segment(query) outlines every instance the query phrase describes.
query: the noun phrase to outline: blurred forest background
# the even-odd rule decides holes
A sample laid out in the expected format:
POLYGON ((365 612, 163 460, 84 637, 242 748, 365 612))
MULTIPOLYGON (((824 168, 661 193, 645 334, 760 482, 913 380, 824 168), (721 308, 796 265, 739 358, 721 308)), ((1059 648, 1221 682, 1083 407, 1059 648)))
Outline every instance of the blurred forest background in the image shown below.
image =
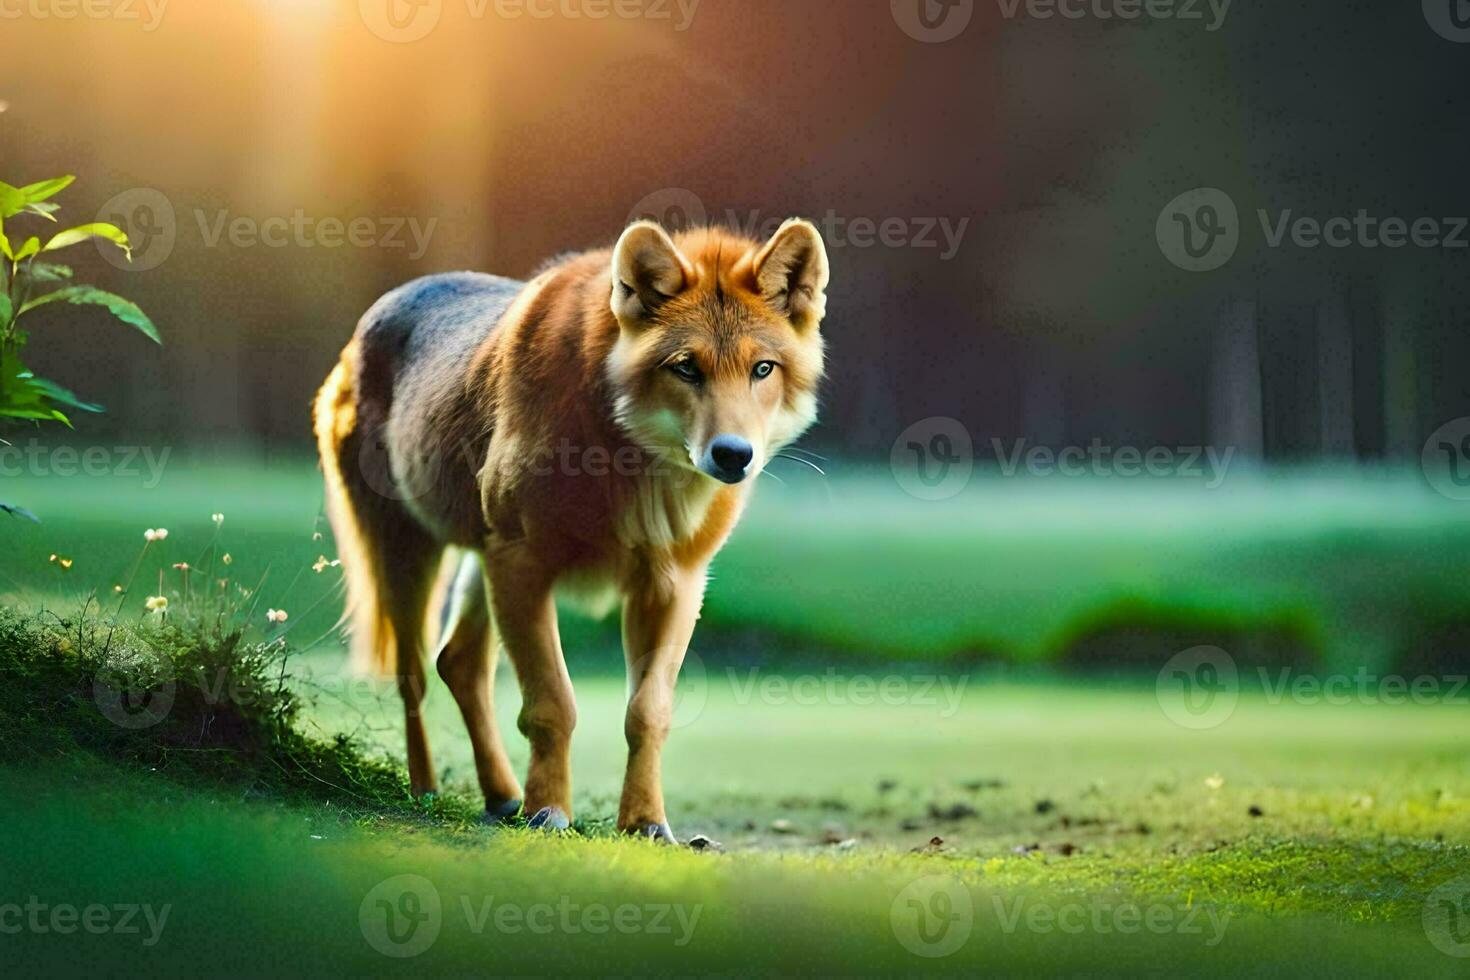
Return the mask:
POLYGON ((461 0, 445 0, 435 29, 410 44, 382 38, 356 0, 171 0, 156 22, 115 18, 8 18, 0 79, 0 178, 16 184, 77 172, 63 217, 121 219, 139 241, 139 263, 124 271, 92 249, 80 262, 90 280, 136 299, 161 327, 164 349, 60 309, 34 318, 55 334, 35 346, 34 367, 107 405, 108 414, 85 420, 86 438, 295 453, 310 447, 306 405, 362 311, 382 292, 421 273, 466 268, 523 276, 555 252, 611 242, 636 206, 762 228, 798 213, 832 229, 831 370, 822 423, 809 445, 884 456, 900 430, 930 415, 959 419, 986 457, 992 437, 1042 444, 1230 445, 1244 457, 1417 458, 1426 434, 1470 407, 1466 247, 1270 247, 1255 213, 1442 220, 1470 214, 1469 48, 1431 31, 1418 4, 1373 2, 1235 3, 1220 24, 1204 3, 1201 20, 1039 19, 979 0, 950 12, 971 18, 954 39, 926 44, 900 29, 902 3, 704 0, 691 10, 668 0, 666 17, 509 17, 461 0), (1154 235, 1161 208, 1193 187, 1221 188, 1240 210, 1240 245, 1233 258, 1215 271, 1187 272, 1168 261, 1154 235), (371 222, 375 245, 328 247, 315 231, 276 247, 230 233, 229 226, 295 217, 371 222))

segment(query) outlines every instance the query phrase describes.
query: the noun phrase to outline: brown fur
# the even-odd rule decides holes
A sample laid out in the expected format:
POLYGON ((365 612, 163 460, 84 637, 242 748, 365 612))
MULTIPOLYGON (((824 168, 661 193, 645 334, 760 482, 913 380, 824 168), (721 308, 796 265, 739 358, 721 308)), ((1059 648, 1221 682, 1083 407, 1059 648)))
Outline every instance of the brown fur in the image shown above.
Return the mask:
POLYGON ((764 245, 712 228, 670 238, 651 222, 626 229, 616 247, 562 259, 523 287, 487 277, 440 277, 392 293, 370 311, 317 397, 315 417, 331 517, 348 582, 356 665, 397 674, 408 720, 410 771, 416 792, 433 788, 434 776, 417 711, 423 695, 423 626, 432 595, 446 597, 451 616, 439 642, 439 674, 450 683, 470 731, 487 806, 496 810, 520 797, 491 716, 491 620, 517 671, 524 697, 519 726, 533 746, 525 809, 571 811, 567 751, 576 710, 556 631, 553 591, 621 596, 631 693, 625 732, 631 749, 619 826, 669 835, 658 780, 658 755, 667 732, 673 685, 702 599, 707 564, 732 531, 762 466, 812 422, 823 357, 819 331, 828 268, 820 237, 806 222, 788 222, 764 245), (716 436, 744 440, 752 455, 741 479, 712 461, 716 436), (463 563, 443 560, 447 545, 469 554, 463 563))

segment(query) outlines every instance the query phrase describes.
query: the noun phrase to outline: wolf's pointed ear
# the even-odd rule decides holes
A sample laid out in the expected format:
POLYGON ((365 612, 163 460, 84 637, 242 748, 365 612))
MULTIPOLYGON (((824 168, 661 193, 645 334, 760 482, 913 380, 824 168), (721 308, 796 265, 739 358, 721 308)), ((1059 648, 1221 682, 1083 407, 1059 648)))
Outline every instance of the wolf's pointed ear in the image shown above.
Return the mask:
POLYGON ((810 222, 800 219, 788 219, 756 254, 753 265, 756 282, 761 296, 800 329, 816 326, 825 314, 825 292, 829 279, 829 265, 823 240, 817 230, 810 222))
POLYGON ((661 227, 652 221, 637 221, 625 229, 613 250, 611 307, 620 324, 632 325, 641 321, 669 299, 681 292, 693 278, 694 269, 661 227))

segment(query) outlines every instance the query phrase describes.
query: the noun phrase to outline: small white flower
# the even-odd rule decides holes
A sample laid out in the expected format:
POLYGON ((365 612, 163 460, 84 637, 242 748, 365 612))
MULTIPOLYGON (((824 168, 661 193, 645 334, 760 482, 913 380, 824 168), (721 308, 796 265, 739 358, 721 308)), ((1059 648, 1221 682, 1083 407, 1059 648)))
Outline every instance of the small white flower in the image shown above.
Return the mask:
POLYGON ((288 613, 284 610, 272 609, 268 609, 266 616, 269 622, 278 624, 286 621, 288 617, 288 613))
POLYGON ((158 528, 156 529, 146 529, 144 536, 146 542, 151 542, 160 541, 166 539, 169 531, 165 528, 158 528))
POLYGON ((161 613, 167 610, 169 599, 165 596, 160 595, 158 596, 151 596, 146 599, 145 606, 149 613, 161 613))
POLYGON ((232 556, 228 553, 224 553, 221 560, 223 564, 227 566, 232 564, 233 560, 232 556))
POLYGON ((224 513, 214 513, 211 517, 213 523, 217 526, 222 525, 224 518, 224 513))

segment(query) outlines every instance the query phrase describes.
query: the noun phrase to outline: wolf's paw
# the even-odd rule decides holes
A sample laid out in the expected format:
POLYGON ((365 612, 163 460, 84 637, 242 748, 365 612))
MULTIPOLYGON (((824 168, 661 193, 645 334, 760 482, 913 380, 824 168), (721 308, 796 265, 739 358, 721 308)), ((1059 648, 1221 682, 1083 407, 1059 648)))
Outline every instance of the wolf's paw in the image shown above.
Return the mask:
POLYGON ((639 827, 631 828, 627 833, 663 844, 677 845, 678 841, 668 823, 654 823, 650 822, 639 827))
POLYGON ((570 826, 570 821, 567 814, 560 807, 548 806, 540 809, 527 821, 527 828, 551 831, 567 830, 570 826))
POLYGON ((491 825, 502 825, 512 823, 518 816, 522 808, 522 800, 516 799, 505 801, 495 806, 487 805, 480 822, 491 825))

